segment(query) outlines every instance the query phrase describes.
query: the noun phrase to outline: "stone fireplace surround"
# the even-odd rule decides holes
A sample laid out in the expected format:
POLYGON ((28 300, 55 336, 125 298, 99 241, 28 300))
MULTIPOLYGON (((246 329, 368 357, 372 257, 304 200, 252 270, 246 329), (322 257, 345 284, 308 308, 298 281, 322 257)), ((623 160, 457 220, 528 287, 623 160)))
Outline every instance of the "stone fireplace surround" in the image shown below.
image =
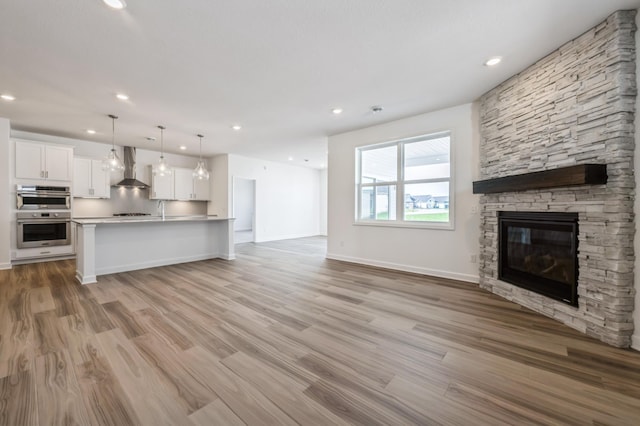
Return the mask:
POLYGON ((635 11, 617 11, 603 22, 482 96, 480 100, 481 179, 496 178, 587 163, 607 164, 607 184, 496 193, 481 195, 480 287, 534 310, 617 347, 629 347, 633 331, 634 287, 634 177, 633 170, 636 87, 635 62, 635 11), (578 250, 579 279, 578 284, 579 304, 576 308, 498 280, 498 211, 578 212, 579 235, 578 250))

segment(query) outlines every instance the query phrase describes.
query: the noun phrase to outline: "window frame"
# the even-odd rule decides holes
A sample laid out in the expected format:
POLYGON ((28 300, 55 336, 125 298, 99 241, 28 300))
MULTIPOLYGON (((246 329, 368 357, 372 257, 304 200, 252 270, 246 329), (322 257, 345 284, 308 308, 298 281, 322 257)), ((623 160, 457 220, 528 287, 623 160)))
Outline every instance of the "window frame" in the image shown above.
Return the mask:
POLYGON ((355 212, 354 225, 414 228, 450 230, 455 230, 454 220, 455 216, 454 183, 454 131, 446 129, 369 145, 356 147, 356 159, 355 212), (420 179, 404 180, 404 148, 406 144, 444 137, 449 136, 449 178, 420 179), (410 184, 449 182, 449 222, 412 221, 404 219, 405 191, 405 186, 410 184), (370 150, 383 148, 396 145, 397 149, 396 179, 392 181, 385 181, 370 183, 362 183, 362 153, 370 150), (392 220, 370 219, 361 218, 362 208, 362 189, 368 187, 375 188, 381 186, 396 186, 396 219, 392 220))

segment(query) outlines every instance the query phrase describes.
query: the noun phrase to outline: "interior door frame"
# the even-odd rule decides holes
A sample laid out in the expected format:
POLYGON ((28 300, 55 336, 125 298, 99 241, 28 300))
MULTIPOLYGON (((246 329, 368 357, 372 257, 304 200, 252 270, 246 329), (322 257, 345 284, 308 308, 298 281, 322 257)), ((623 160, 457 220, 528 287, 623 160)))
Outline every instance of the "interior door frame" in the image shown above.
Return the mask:
POLYGON ((257 179, 248 178, 241 176, 232 176, 232 189, 231 193, 232 197, 231 203, 232 211, 232 216, 236 218, 236 207, 235 203, 236 199, 236 192, 237 180, 240 179, 252 182, 253 193, 252 202, 253 209, 251 221, 252 242, 256 242, 256 236, 257 232, 256 221, 258 207, 257 204, 257 179))

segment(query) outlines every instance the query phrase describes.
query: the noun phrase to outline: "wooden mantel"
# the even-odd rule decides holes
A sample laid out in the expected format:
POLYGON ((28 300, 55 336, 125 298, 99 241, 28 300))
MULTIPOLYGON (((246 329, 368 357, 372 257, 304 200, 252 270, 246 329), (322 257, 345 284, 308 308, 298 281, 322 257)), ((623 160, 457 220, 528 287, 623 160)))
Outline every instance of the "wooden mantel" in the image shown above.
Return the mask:
POLYGON ((607 184, 607 175, 606 164, 584 164, 516 175, 478 181, 473 181, 473 194, 510 192, 551 188, 592 184, 593 185, 607 184))

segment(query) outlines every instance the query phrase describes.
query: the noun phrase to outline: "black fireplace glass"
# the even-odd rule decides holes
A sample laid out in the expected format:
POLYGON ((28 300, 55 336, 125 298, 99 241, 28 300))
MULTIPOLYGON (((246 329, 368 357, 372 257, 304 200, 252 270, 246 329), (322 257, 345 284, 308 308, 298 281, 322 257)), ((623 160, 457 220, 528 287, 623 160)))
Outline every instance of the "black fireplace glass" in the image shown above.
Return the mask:
POLYGON ((577 307, 578 301, 577 291, 578 271, 577 255, 578 216, 574 213, 520 212, 499 212, 499 279, 577 307))

